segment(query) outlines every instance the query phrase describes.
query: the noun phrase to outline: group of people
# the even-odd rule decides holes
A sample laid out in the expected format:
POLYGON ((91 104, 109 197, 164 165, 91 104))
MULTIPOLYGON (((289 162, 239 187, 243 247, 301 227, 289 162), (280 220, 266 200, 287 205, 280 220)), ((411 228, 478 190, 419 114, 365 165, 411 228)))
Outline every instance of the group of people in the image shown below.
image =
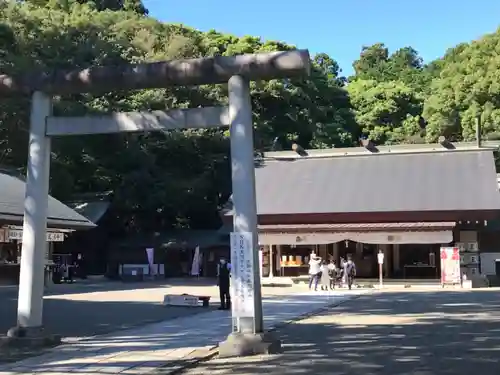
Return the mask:
POLYGON ((356 267, 351 255, 347 254, 347 260, 341 258, 340 267, 337 266, 332 258, 329 262, 323 260, 313 252, 310 256, 309 265, 309 289, 311 290, 314 284, 314 290, 317 291, 319 283, 321 290, 333 290, 336 284, 340 285, 346 285, 351 290, 356 274, 356 267))
MULTIPOLYGON (((309 264, 309 290, 313 285, 316 292, 319 283, 322 290, 334 290, 335 284, 346 285, 351 289, 356 275, 356 267, 351 255, 347 255, 347 260, 341 259, 340 267, 337 266, 332 258, 329 263, 323 260, 313 252, 310 257, 309 264)), ((231 310, 230 286, 231 270, 231 264, 225 258, 221 258, 217 267, 217 284, 219 288, 221 305, 219 310, 231 310)))

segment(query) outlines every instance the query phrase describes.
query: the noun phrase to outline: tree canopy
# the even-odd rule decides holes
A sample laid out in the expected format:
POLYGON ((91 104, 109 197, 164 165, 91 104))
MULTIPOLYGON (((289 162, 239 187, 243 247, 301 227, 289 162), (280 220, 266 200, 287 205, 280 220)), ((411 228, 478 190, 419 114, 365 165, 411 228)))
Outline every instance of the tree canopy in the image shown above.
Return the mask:
MULTIPOLYGON (((480 116, 484 125, 484 137, 494 138, 500 136, 500 31, 469 44, 464 43, 447 51, 441 59, 425 63, 414 48, 407 46, 392 52, 382 43, 362 47, 359 59, 353 63, 354 76, 344 77, 334 57, 323 53, 312 57, 312 76, 306 80, 279 80, 251 83, 256 150, 289 149, 294 141, 306 148, 347 147, 357 145, 360 137, 369 138, 380 144, 431 142, 444 134, 459 140, 473 139, 475 119, 480 116)), ((210 130, 66 138, 53 140, 51 193, 63 201, 78 193, 114 191, 112 232, 118 235, 128 232, 157 231, 170 227, 211 228, 220 225, 218 210, 231 193, 228 130, 210 130)), ((238 37, 214 31, 203 32, 181 25, 163 23, 151 17, 140 0, 27 0, 18 2, 0 1, 0 72, 9 74, 26 72, 36 68, 49 71, 54 69, 220 55, 228 55, 294 49, 292 45, 251 36, 238 37)), ((225 104, 227 100, 227 86, 213 85, 110 93, 105 95, 82 94, 55 98, 55 114, 76 115, 114 111, 155 110, 225 104)), ((0 101, 0 164, 23 171, 25 167, 29 110, 29 98, 11 98, 0 101)))

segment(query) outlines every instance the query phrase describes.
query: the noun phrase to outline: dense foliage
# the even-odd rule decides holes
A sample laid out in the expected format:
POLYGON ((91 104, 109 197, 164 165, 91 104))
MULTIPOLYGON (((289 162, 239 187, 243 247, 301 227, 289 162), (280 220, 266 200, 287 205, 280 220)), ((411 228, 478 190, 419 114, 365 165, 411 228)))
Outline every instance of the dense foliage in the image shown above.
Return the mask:
MULTIPOLYGON (((474 122, 479 115, 483 120, 485 137, 496 138, 500 133, 500 31, 470 44, 463 44, 447 51, 442 59, 425 64, 413 48, 405 47, 392 53, 381 43, 363 47, 359 59, 353 63, 355 75, 344 78, 334 58, 323 53, 313 57, 312 77, 308 80, 277 80, 252 84, 256 143, 257 150, 269 150, 271 146, 286 149, 295 141, 307 148, 354 146, 360 137, 367 137, 380 144, 431 142, 443 134, 466 140, 474 138, 474 122)), ((217 210, 230 194, 227 132, 223 130, 205 130, 133 135, 99 136, 56 139, 53 144, 51 192, 63 201, 76 193, 114 191, 113 232, 157 231, 169 227, 210 228, 220 225, 217 210)), ((249 36, 240 38, 214 31, 203 33, 181 25, 165 24, 151 18, 140 0, 30 0, 13 2, 0 0, 0 72, 11 74, 37 69, 51 69, 217 55, 227 55, 293 49, 291 45, 249 36)), ((227 102, 226 87, 222 85, 111 93, 103 96, 79 95, 55 98, 55 114, 70 114, 191 107, 223 103, 227 102)), ((20 169, 25 168, 29 98, 13 98, 0 101, 0 164, 20 169)))

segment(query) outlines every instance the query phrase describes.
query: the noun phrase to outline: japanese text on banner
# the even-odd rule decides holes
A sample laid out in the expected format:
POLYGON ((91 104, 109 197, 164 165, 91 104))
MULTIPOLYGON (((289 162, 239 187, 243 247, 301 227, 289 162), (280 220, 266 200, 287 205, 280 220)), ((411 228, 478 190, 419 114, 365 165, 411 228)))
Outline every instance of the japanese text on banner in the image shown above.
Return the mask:
POLYGON ((232 308, 234 317, 254 317, 253 263, 253 236, 251 232, 231 232, 231 255, 232 277, 232 308))
POLYGON ((441 284, 457 284, 461 283, 460 257, 459 248, 449 247, 443 247, 440 249, 441 267, 441 284))

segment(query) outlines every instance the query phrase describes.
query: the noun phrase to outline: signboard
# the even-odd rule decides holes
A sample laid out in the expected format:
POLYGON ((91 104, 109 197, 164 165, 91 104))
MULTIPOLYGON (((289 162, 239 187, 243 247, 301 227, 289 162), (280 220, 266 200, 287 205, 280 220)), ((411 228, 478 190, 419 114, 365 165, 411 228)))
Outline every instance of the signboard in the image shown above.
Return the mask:
POLYGON ((378 263, 379 265, 383 265, 384 261, 384 254, 382 253, 378 253, 377 255, 378 263))
POLYGON ((231 268, 232 292, 231 300, 233 317, 239 318, 244 317, 254 317, 254 287, 253 282, 254 274, 253 253, 255 250, 253 247, 253 234, 250 232, 231 232, 230 238, 231 242, 231 268))
MULTIPOLYGON (((11 241, 14 240, 22 241, 23 231, 24 230, 18 229, 7 229, 7 240, 11 241)), ((60 232, 47 232, 46 234, 47 242, 63 242, 64 240, 64 233, 60 232)))
POLYGON ((64 233, 60 232, 48 232, 46 233, 47 241, 50 242, 64 242, 64 233))
POLYGON ((441 267, 441 284, 460 284, 461 282, 460 255, 458 247, 443 247, 440 249, 441 267))
POLYGON ((462 266, 476 265, 479 264, 479 255, 476 253, 464 253, 460 255, 460 262, 462 266))

